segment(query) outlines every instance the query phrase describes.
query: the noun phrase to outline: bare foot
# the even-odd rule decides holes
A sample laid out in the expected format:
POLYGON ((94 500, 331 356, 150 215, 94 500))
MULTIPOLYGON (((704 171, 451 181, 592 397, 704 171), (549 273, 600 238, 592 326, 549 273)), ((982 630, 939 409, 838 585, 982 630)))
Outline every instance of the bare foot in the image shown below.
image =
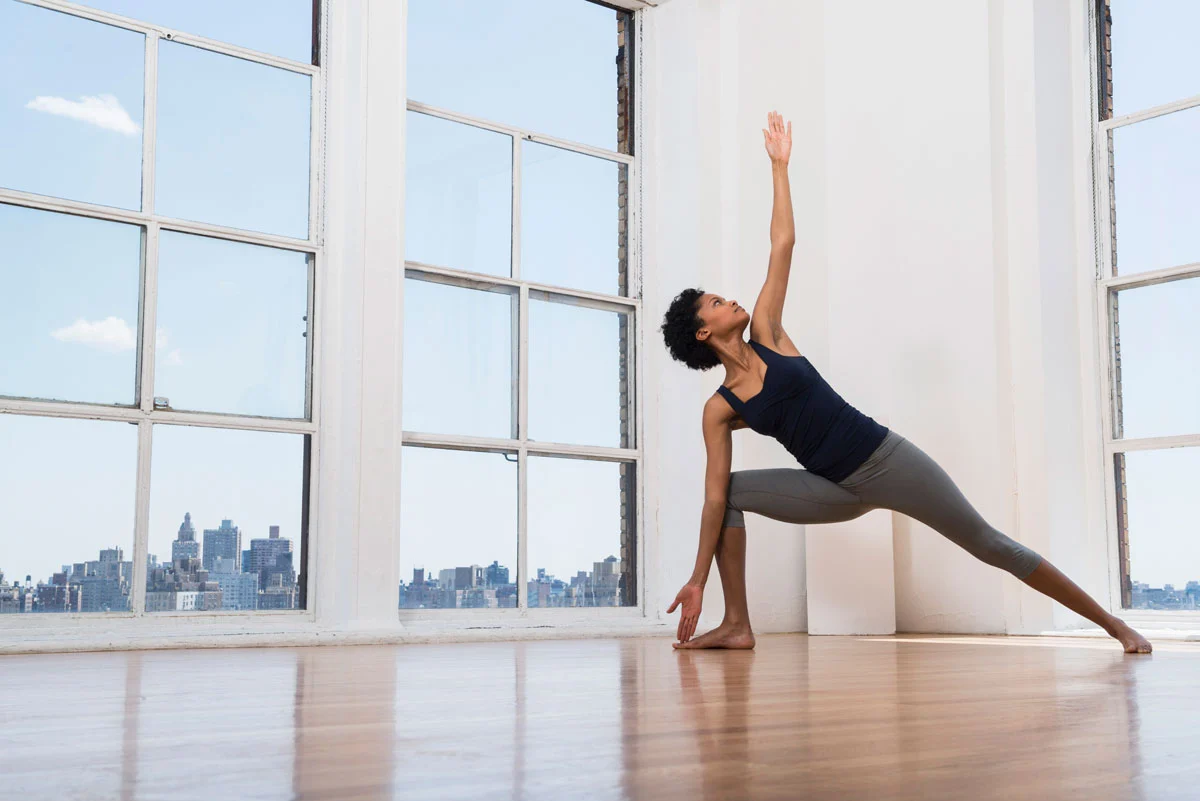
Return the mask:
POLYGON ((723 623, 715 629, 700 636, 683 643, 674 643, 673 647, 677 649, 738 649, 742 650, 753 649, 755 645, 755 638, 749 626, 736 626, 723 623))
POLYGON ((1147 639, 1135 630, 1122 622, 1117 632, 1114 636, 1120 641, 1124 649, 1125 653, 1148 654, 1152 652, 1152 645, 1147 639))

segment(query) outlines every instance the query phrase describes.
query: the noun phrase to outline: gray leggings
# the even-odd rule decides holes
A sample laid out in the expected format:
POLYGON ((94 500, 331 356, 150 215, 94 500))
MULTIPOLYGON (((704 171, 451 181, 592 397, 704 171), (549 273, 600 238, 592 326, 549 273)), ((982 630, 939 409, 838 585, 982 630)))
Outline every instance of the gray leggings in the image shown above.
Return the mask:
POLYGON ((766 469, 738 471, 731 474, 724 526, 745 527, 744 511, 791 523, 817 524, 849 521, 879 507, 898 511, 929 526, 982 561, 1024 579, 1041 563, 1041 556, 989 525, 968 501, 946 472, 928 454, 892 430, 873 454, 848 477, 836 483, 802 469, 766 469))

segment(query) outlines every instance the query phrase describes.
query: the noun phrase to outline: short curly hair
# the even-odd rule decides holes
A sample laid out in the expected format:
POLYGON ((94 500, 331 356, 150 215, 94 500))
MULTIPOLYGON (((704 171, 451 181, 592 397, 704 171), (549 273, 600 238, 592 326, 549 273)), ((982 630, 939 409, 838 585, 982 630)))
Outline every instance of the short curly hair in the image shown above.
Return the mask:
POLYGON ((719 356, 705 343, 696 339, 695 334, 704 325, 697 313, 698 304, 705 291, 699 288, 688 288, 679 293, 670 304, 661 327, 667 349, 675 360, 682 362, 691 369, 708 370, 720 364, 719 356))

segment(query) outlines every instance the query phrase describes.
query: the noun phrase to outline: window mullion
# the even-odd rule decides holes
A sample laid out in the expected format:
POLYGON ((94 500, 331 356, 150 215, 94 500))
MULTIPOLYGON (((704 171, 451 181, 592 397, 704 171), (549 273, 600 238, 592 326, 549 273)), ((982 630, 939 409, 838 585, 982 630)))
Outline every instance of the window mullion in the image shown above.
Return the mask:
POLYGON ((143 413, 148 414, 154 410, 154 387, 156 338, 157 324, 156 320, 157 306, 159 228, 157 222, 150 222, 145 228, 142 285, 140 355, 138 365, 138 404, 143 413))
POLYGON ((528 327, 529 292, 527 285, 520 288, 518 320, 517 423, 519 445, 518 456, 518 546, 517 573, 517 604, 523 615, 528 605, 526 589, 528 582, 527 546, 528 518, 528 394, 529 390, 528 371, 528 352, 529 348, 528 327))
POLYGON ((510 269, 512 278, 520 280, 521 275, 521 249, 520 245, 521 223, 521 195, 522 143, 520 137, 513 135, 512 140, 512 198, 511 262, 510 269))
POLYGON ((130 588, 130 610, 138 616, 145 613, 145 592, 147 576, 150 499, 150 485, 153 426, 149 419, 143 419, 138 424, 137 481, 135 495, 135 517, 132 560, 133 566, 130 588))
POLYGON ((144 111, 142 146, 143 151, 142 166, 142 201, 141 206, 143 213, 153 215, 154 210, 156 132, 157 110, 158 54, 158 36, 147 32, 145 40, 144 95, 143 101, 144 111))

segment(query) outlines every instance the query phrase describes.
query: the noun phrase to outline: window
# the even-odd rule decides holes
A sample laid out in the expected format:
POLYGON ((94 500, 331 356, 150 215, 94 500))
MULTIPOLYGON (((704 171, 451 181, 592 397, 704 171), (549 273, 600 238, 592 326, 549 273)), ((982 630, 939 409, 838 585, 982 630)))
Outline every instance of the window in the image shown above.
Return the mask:
POLYGON ((637 429, 635 350, 641 309, 637 280, 635 160, 632 123, 634 15, 585 0, 409 0, 406 153, 406 240, 403 390, 404 440, 402 463, 399 606, 403 609, 492 608, 639 607, 637 509, 641 455, 637 429))
POLYGON ((0 536, 0 612, 126 613, 291 610, 306 608, 309 487, 316 427, 313 360, 315 288, 321 261, 318 166, 321 91, 313 0, 264 0, 262 13, 246 16, 241 2, 159 3, 148 0, 98 0, 79 3, 0 1, 0 223, 0 283, 0 503, 8 524, 0 536))
POLYGON ((1114 518, 1116 572, 1121 607, 1128 609, 1189 610, 1200 608, 1200 545, 1191 529, 1198 514, 1194 488, 1200 480, 1200 324, 1200 241, 1196 234, 1200 211, 1193 189, 1200 172, 1194 141, 1200 128, 1200 85, 1196 52, 1188 36, 1200 21, 1200 6, 1184 0, 1145 4, 1127 0, 1097 0, 1099 115, 1097 126, 1098 204, 1102 245, 1098 288, 1103 350, 1110 358, 1105 375, 1105 455, 1111 461, 1109 509, 1114 518))

